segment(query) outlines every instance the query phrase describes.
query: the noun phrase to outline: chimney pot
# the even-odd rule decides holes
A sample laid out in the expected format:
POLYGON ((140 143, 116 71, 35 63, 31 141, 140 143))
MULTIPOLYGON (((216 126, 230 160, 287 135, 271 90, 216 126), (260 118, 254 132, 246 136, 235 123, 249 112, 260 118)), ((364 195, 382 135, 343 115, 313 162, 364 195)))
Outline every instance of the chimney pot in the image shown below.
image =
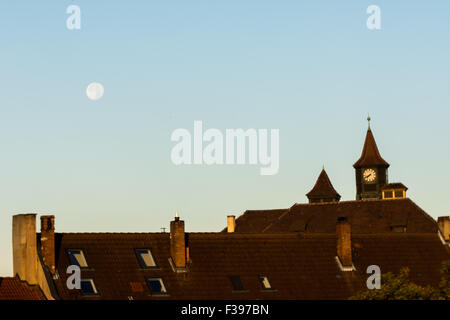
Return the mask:
POLYGON ((230 233, 234 233, 235 231, 236 226, 235 217, 234 215, 230 215, 228 216, 227 217, 227 232, 230 233))

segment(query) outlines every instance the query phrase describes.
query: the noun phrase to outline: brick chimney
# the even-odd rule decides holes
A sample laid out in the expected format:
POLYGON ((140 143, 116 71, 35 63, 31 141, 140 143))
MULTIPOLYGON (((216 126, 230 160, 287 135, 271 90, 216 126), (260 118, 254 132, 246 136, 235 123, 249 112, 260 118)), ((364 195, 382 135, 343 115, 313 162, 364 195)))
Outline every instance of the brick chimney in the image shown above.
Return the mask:
POLYGON ((343 267, 353 267, 352 258, 351 234, 351 226, 346 217, 339 217, 336 225, 337 243, 337 255, 343 267))
POLYGON ((14 275, 18 275, 21 280, 27 281, 30 285, 38 284, 38 266, 36 226, 36 214, 21 214, 13 216, 13 228, 12 232, 13 248, 13 269, 14 275))
POLYGON ((45 264, 53 275, 55 272, 55 235, 54 231, 55 231, 54 223, 55 217, 52 215, 48 216, 41 216, 41 252, 44 264, 45 264))
POLYGON ((170 222, 170 252, 172 260, 176 268, 186 268, 186 251, 185 230, 185 226, 184 221, 180 220, 177 212, 174 220, 170 222))
POLYGON ((235 231, 236 226, 235 217, 234 215, 230 215, 228 216, 227 217, 227 232, 230 233, 234 233, 235 231))
POLYGON ((450 241, 450 216, 444 216, 442 217, 438 217, 438 224, 440 231, 443 236, 444 240, 449 241, 450 241))

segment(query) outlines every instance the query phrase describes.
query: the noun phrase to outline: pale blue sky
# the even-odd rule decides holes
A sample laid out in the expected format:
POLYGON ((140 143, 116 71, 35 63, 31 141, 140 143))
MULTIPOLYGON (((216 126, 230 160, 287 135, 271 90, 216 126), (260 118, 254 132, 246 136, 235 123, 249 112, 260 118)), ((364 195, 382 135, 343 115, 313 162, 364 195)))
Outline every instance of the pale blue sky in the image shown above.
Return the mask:
POLYGON ((355 181, 352 165, 360 155, 367 125, 367 113, 371 113, 373 131, 382 155, 391 165, 389 176, 391 181, 401 181, 409 187, 408 195, 434 218, 450 214, 449 196, 450 130, 450 1, 308 1, 241 0, 203 1, 14 1, 0 2, 0 195, 0 275, 12 274, 11 223, 13 213, 55 214, 57 232, 87 232, 92 231, 155 232, 168 225, 177 209, 186 223, 187 231, 219 231, 225 226, 227 214, 240 214, 246 209, 284 208, 306 200, 305 193, 309 191, 324 164, 335 187, 346 201, 355 198, 355 181), (175 166, 170 162, 171 132, 178 128, 192 129, 194 120, 202 120, 205 128, 276 128, 280 130, 280 172, 274 176, 259 176, 259 166, 175 166), (82 30, 71 31, 66 28, 66 8, 71 4, 80 5, 82 13, 82 30), (372 32, 366 28, 366 9, 371 3, 381 7, 382 30, 372 32), (105 86, 104 98, 91 102, 85 95, 86 86, 95 80, 105 86))

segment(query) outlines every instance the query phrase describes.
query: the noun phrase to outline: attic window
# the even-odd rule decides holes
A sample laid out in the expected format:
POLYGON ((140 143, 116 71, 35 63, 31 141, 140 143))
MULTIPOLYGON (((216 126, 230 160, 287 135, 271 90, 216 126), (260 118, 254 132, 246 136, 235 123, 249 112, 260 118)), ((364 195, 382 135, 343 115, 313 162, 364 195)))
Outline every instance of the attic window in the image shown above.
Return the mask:
POLYGON ((93 279, 81 279, 81 290, 84 295, 97 295, 98 293, 93 279))
POLYGON ((384 194, 384 198, 388 198, 387 199, 393 198, 393 192, 391 191, 385 191, 384 194))
POLYGON ((147 281, 149 287, 152 295, 162 295, 167 294, 167 290, 164 284, 164 282, 162 278, 148 278, 147 281))
POLYGON ((157 267, 156 263, 150 249, 136 249, 136 254, 140 264, 142 268, 152 268, 157 267))
POLYGON ((272 287, 267 276, 260 276, 259 278, 262 285, 263 289, 268 290, 272 289, 272 287))
POLYGON ((88 267, 88 265, 83 252, 82 250, 68 250, 68 253, 70 261, 72 265, 76 265, 80 267, 80 268, 84 268, 88 267))
POLYGON ((234 276, 230 276, 230 280, 232 284, 234 292, 235 291, 244 291, 244 288, 240 278, 240 276, 236 276, 236 275, 234 276))
POLYGON ((395 190, 395 198, 403 198, 403 190, 395 190))

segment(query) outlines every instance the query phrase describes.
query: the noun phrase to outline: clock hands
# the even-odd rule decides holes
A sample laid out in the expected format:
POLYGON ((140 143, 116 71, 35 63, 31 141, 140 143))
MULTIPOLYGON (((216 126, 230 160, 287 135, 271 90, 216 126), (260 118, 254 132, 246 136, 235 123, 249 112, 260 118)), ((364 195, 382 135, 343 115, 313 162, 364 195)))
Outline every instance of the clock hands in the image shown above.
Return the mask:
POLYGON ((363 173, 364 180, 365 179, 367 181, 373 181, 375 178, 375 173, 373 171, 369 170, 363 173))

